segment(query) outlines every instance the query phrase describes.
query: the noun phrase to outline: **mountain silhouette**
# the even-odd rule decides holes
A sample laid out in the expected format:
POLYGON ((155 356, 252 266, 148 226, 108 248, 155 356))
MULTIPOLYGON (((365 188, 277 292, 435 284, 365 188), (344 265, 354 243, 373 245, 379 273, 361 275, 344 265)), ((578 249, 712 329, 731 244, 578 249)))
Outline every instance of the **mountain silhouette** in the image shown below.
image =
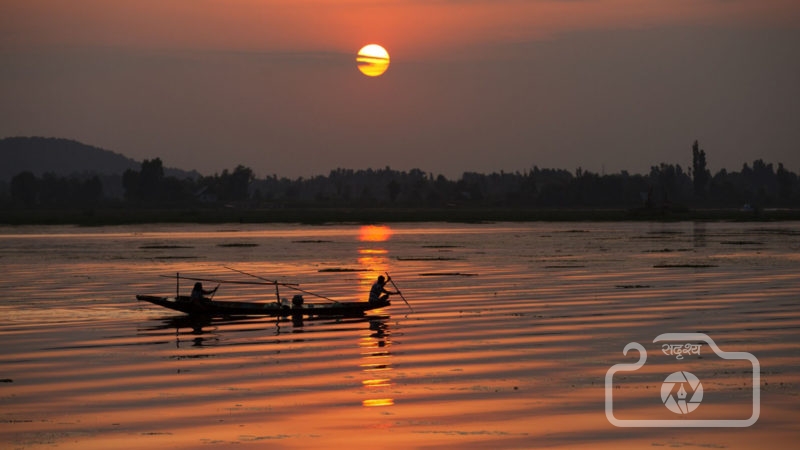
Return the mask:
MULTIPOLYGON (((0 181, 8 181, 21 172, 29 171, 38 177, 47 172, 62 176, 86 174, 111 175, 120 175, 128 169, 139 170, 141 163, 114 152, 72 140, 60 138, 30 137, 8 137, 0 140, 0 181)), ((182 178, 198 176, 197 172, 189 172, 178 169, 165 169, 165 174, 182 178)))

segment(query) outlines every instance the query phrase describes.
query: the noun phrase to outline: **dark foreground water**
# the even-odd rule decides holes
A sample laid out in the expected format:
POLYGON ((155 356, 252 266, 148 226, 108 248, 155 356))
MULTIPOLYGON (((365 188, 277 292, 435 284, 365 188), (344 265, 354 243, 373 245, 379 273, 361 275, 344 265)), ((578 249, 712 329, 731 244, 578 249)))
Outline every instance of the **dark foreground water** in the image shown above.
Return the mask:
MULTIPOLYGON (((562 448, 795 448, 800 436, 800 305, 800 223, 787 223, 563 223, 455 225, 448 224, 392 225, 387 227, 259 225, 102 227, 0 227, 0 449, 77 448, 562 448), (364 299, 375 276, 389 271, 414 310, 393 296, 393 305, 364 318, 293 321, 265 318, 196 320, 134 299, 138 293, 173 295, 176 289, 175 274, 253 281, 225 267, 280 281, 301 283, 302 288, 339 300, 364 299), (699 337, 653 343, 662 333, 703 333, 724 352, 750 353, 754 359, 724 359, 699 337), (697 420, 725 420, 740 423, 756 417, 753 426, 725 428, 675 428, 697 420), (637 362, 639 351, 622 352, 631 341, 643 345, 648 360, 639 369, 608 372, 612 365, 637 362), (609 418, 630 424, 643 419, 673 424, 670 428, 613 426, 609 418), (674 373, 693 375, 702 385, 670 381, 674 373), (670 409, 668 399, 694 407, 687 415, 670 409)), ((224 284, 214 299, 274 301, 275 291, 268 286, 224 284)))

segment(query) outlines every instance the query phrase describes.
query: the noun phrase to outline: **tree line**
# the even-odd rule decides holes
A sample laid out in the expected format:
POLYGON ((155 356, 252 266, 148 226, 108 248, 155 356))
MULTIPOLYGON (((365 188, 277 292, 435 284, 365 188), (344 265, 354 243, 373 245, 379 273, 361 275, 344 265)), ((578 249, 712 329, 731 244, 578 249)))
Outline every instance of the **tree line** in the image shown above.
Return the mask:
POLYGON ((696 140, 692 147, 692 165, 684 169, 681 165, 662 163, 651 168, 648 174, 631 174, 625 171, 613 174, 600 174, 578 168, 573 172, 562 169, 533 168, 522 171, 485 174, 468 172, 455 180, 419 170, 399 171, 389 168, 360 170, 334 169, 328 175, 291 179, 273 176, 257 179, 250 168, 241 165, 211 176, 185 177, 165 176, 162 161, 158 158, 143 161, 139 170, 128 169, 121 177, 123 195, 119 198, 109 197, 99 176, 63 177, 47 174, 37 177, 28 171, 16 175, 5 189, 0 188, 0 204, 7 208, 66 207, 97 207, 119 204, 142 207, 196 207, 233 206, 243 208, 338 207, 540 207, 555 208, 566 207, 667 209, 753 207, 800 207, 800 186, 798 176, 779 163, 777 167, 760 159, 744 165, 739 172, 722 170, 713 175, 707 168, 706 153, 696 140))

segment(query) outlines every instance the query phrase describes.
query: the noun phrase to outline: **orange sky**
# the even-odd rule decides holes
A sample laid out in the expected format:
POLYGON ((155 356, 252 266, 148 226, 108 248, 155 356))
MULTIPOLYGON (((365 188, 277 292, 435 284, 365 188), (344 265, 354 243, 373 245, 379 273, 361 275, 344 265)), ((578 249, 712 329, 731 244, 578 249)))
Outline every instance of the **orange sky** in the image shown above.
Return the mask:
POLYGON ((4 35, 1 47, 5 49, 48 46, 117 46, 148 49, 303 51, 349 51, 367 41, 378 41, 413 58, 419 55, 444 56, 451 52, 480 43, 513 42, 545 38, 560 33, 593 30, 703 24, 760 26, 793 25, 800 19, 800 3, 792 0, 760 0, 730 1, 708 0, 606 0, 588 1, 566 0, 432 0, 113 0, 5 0, 2 7, 4 35))
POLYGON ((706 144, 710 167, 734 169, 759 157, 800 170, 796 118, 800 113, 800 62, 800 3, 796 0, 29 0, 4 0, 0 9, 0 136, 31 135, 65 137, 113 150, 137 159, 160 157, 169 165, 209 172, 245 163, 258 174, 311 175, 335 168, 396 167, 459 175, 461 171, 523 170, 532 166, 642 172, 658 162, 685 163, 694 139, 706 144), (382 43, 391 53, 391 67, 380 79, 364 80, 355 67, 355 53, 364 43, 382 43))

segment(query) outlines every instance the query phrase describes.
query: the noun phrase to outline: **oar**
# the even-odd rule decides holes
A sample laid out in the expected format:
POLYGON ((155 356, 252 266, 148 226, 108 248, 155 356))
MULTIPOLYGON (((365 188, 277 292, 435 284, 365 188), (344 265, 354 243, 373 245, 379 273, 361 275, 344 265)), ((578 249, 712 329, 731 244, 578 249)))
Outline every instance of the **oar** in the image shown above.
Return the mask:
POLYGON ((245 272, 240 270, 225 266, 222 266, 227 269, 265 281, 267 281, 276 285, 281 285, 304 293, 336 303, 340 303, 337 301, 321 295, 298 288, 296 284, 282 283, 276 282, 278 281, 268 280, 259 276, 245 272))
POLYGON ((394 282, 390 275, 386 272, 385 271, 388 280, 392 285, 400 296, 404 301, 412 312, 414 312, 413 308, 410 305, 400 290, 394 282))
POLYGON ((220 284, 217 284, 217 285, 213 291, 209 299, 209 300, 213 300, 213 298, 217 290, 220 286, 220 284))

